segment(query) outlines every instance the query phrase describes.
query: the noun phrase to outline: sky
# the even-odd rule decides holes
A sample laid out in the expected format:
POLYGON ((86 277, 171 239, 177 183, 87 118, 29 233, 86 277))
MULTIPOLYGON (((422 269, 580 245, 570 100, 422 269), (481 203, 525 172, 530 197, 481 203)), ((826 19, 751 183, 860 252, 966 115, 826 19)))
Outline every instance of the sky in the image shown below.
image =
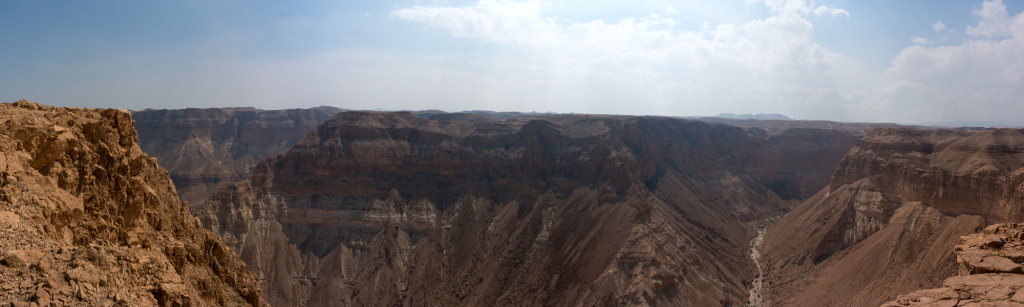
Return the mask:
POLYGON ((476 110, 681 116, 700 116, 724 113, 780 113, 795 119, 959 125, 1024 126, 1024 1, 739 0, 727 1, 532 1, 507 0, 335 1, 305 0, 52 1, 6 0, 0 3, 0 101, 28 100, 50 105, 93 108, 162 109, 251 106, 266 109, 303 108, 326 105, 350 109, 420 110, 476 110))

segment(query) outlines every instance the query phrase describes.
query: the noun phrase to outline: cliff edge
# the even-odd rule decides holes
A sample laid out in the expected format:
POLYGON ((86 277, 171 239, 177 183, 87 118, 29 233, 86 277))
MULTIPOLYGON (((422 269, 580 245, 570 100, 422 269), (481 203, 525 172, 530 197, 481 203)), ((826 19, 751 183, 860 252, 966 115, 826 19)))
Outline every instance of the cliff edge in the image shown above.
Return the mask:
POLYGON ((1024 261, 1024 225, 1014 223, 990 225, 980 233, 960 237, 960 244, 955 247, 956 263, 958 270, 958 275, 944 280, 940 288, 921 290, 900 296, 895 300, 882 304, 883 307, 924 306, 1024 306, 1024 269, 1021 265, 1024 261))
POLYGON ((876 306, 907 292, 937 287, 958 271, 951 251, 962 236, 977 232, 990 223, 1022 221, 1024 215, 1024 142, 1024 130, 1000 129, 977 131, 949 130, 923 130, 904 128, 879 128, 871 131, 842 159, 826 187, 777 222, 767 233, 764 244, 770 300, 774 305, 815 305, 876 306))
POLYGON ((220 239, 202 227, 179 200, 167 172, 137 146, 137 135, 129 111, 112 109, 80 109, 52 107, 24 101, 0 104, 0 255, 4 259, 0 269, 0 300, 18 306, 29 303, 40 306, 88 304, 134 306, 267 306, 258 280, 220 239))

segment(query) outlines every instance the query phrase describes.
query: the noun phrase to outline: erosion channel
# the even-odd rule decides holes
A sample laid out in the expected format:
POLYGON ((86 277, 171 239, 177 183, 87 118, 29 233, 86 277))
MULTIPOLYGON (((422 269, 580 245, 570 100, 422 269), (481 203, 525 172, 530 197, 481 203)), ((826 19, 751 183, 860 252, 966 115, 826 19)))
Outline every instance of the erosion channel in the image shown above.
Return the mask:
POLYGON ((750 291, 750 296, 748 300, 748 306, 756 307, 769 306, 763 300, 763 296, 764 290, 763 286, 764 272, 761 262, 761 252, 764 241, 764 237, 768 230, 782 215, 781 215, 751 223, 757 234, 750 242, 750 256, 757 269, 758 275, 752 283, 750 291))

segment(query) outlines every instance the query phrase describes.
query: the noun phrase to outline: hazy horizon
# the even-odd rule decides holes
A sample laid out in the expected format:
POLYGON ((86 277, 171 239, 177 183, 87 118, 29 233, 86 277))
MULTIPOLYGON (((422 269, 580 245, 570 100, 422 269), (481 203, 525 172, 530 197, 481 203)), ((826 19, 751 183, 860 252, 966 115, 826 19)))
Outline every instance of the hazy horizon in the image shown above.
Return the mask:
POLYGON ((28 100, 52 105, 143 110, 218 107, 253 107, 263 109, 307 108, 325 105, 348 109, 441 110, 452 112, 470 110, 680 116, 779 113, 795 119, 937 125, 1024 126, 1024 106, 1017 97, 1024 86, 1024 3, 1011 1, 954 1, 932 2, 753 0, 707 3, 695 1, 643 1, 624 4, 607 2, 482 0, 476 1, 401 1, 386 3, 367 1, 294 1, 283 4, 266 1, 86 2, 10 1, 0 4, 0 34, 6 46, 0 59, 0 101, 28 100))

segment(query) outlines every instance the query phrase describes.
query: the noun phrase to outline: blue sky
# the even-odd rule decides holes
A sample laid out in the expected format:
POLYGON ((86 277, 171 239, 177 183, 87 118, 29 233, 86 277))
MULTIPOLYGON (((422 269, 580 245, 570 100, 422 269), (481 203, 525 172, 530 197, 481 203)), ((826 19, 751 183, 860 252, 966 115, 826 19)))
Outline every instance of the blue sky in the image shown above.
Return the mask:
POLYGON ((327 105, 353 109, 413 109, 525 111, 685 116, 731 113, 782 113, 794 118, 873 122, 1024 125, 1024 42, 1024 5, 1019 1, 810 1, 768 0, 710 1, 417 1, 30 1, 0 1, 0 102, 27 99, 47 104, 78 107, 167 108, 245 106, 273 109, 327 105))

